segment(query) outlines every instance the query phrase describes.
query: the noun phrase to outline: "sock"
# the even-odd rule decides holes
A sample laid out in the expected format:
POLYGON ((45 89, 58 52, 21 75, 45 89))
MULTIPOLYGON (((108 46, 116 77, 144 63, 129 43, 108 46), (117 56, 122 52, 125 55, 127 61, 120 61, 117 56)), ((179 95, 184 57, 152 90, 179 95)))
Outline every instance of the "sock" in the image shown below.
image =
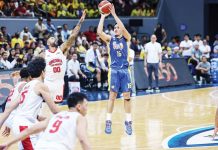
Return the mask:
POLYGON ((112 114, 111 113, 107 113, 106 120, 110 120, 111 122, 112 114))
POLYGON ((131 114, 132 113, 126 113, 126 121, 129 121, 127 122, 132 121, 131 114))
POLYGON ((101 83, 99 82, 97 85, 98 89, 99 88, 101 87, 101 83))

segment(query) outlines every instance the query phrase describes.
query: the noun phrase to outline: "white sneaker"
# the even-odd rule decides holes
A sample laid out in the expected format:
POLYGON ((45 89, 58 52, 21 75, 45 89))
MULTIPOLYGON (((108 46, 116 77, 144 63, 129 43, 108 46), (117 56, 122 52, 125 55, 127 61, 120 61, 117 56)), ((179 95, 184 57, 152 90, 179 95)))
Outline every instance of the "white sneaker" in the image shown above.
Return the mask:
POLYGON ((131 96, 134 97, 136 96, 136 93, 132 93, 131 96))

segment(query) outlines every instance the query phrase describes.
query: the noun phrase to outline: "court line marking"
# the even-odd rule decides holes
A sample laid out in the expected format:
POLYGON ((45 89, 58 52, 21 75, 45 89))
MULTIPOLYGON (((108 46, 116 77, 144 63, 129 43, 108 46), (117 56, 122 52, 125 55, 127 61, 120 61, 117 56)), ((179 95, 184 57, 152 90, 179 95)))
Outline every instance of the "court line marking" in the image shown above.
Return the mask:
MULTIPOLYGON (((188 127, 193 128, 195 127, 195 128, 199 126, 201 127, 204 126, 204 127, 211 126, 214 124, 212 123, 207 123, 209 124, 205 124, 191 125, 185 125, 181 126, 176 129, 177 132, 182 132, 186 130, 180 130, 187 127, 190 128, 188 127)), ((188 128, 187 130, 189 130, 188 128)))
POLYGON ((211 91, 209 94, 209 96, 215 99, 218 99, 218 96, 214 96, 214 93, 218 92, 218 90, 213 90, 215 91, 211 91))
POLYGON ((216 106, 202 104, 187 102, 186 102, 174 99, 175 98, 170 98, 170 97, 165 95, 165 93, 162 93, 161 96, 165 99, 169 101, 183 104, 186 104, 198 106, 212 107, 215 107, 216 109, 216 106))

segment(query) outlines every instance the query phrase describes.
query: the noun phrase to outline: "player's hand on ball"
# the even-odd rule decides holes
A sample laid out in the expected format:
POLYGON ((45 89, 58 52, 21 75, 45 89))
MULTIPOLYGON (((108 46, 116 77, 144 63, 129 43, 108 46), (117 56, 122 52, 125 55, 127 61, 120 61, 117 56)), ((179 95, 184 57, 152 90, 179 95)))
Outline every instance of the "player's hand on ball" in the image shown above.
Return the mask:
POLYGON ((106 14, 101 13, 101 16, 106 17, 110 15, 110 13, 106 14))
POLYGON ((110 11, 113 16, 116 15, 115 9, 113 3, 110 8, 110 11))

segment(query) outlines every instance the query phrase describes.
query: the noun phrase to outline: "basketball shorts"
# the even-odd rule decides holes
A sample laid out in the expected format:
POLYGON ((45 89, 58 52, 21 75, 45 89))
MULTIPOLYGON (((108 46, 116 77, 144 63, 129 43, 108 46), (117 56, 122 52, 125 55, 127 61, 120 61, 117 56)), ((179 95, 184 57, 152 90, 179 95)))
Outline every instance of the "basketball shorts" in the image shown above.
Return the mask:
MULTIPOLYGON (((36 122, 34 123, 23 117, 15 116, 17 117, 14 117, 13 121, 12 130, 15 135, 15 136, 19 134, 26 129, 34 125, 36 122)), ((40 134, 34 134, 36 135, 31 135, 22 141, 18 142, 18 149, 21 150, 34 150, 34 148, 39 138, 40 134)))
POLYGON ((130 73, 129 69, 114 69, 110 68, 108 74, 109 91, 112 91, 118 93, 119 91, 122 92, 130 92, 131 90, 131 82, 130 73))
POLYGON ((62 102, 63 100, 64 84, 64 80, 59 80, 49 81, 45 80, 44 82, 48 87, 50 91, 52 97, 52 101, 53 100, 58 103, 62 102))

